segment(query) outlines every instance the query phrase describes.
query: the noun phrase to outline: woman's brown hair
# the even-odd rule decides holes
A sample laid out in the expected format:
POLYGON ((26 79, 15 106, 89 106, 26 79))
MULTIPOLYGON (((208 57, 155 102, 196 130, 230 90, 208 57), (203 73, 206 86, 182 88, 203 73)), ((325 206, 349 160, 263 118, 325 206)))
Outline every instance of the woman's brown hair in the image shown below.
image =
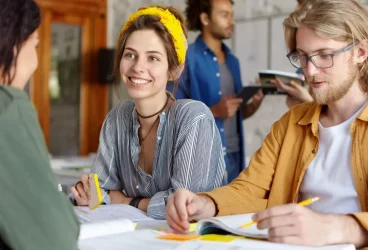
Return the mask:
MULTIPOLYGON (((163 23, 160 22, 160 17, 153 15, 142 15, 135 19, 129 27, 120 35, 116 46, 116 50, 114 58, 114 69, 113 73, 116 80, 116 86, 120 86, 121 79, 120 70, 120 63, 125 47, 126 42, 129 36, 134 32, 140 30, 153 30, 161 39, 166 50, 167 54, 169 69, 169 73, 170 79, 174 80, 178 78, 177 70, 184 65, 180 65, 177 54, 175 48, 172 36, 163 23)), ((156 6, 143 7, 138 10, 155 7, 170 11, 179 21, 183 31, 186 38, 187 36, 187 30, 184 17, 178 9, 174 7, 166 7, 155 5, 156 6)))

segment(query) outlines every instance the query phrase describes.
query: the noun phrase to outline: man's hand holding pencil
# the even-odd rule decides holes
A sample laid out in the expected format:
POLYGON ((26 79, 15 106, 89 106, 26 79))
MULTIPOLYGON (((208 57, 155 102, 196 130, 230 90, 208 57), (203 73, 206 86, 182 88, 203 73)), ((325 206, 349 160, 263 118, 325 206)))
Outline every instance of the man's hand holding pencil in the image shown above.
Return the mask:
MULTIPOLYGON (((289 204, 273 207, 262 211, 254 215, 252 219, 257 225, 257 229, 269 229, 268 233, 269 237, 268 240, 273 242, 289 244, 315 246, 319 246, 335 244, 342 244, 351 243, 351 239, 355 236, 349 236, 351 228, 359 226, 354 218, 348 215, 324 214, 315 212, 305 206, 319 200, 319 196, 296 204, 289 204)), ((355 245, 360 245, 357 241, 355 245)))
MULTIPOLYGON (((268 229, 269 241, 273 242, 289 244, 315 246, 320 246, 334 244, 353 244, 358 247, 368 245, 368 236, 365 230, 355 218, 351 215, 324 214, 315 212, 305 206, 312 201, 308 200, 299 204, 289 204, 272 207, 255 214, 252 219, 255 222, 244 221, 244 223, 252 224, 257 223, 258 229, 268 229)), ((172 229, 179 233, 189 233, 189 221, 215 216, 216 206, 213 200, 205 195, 197 195, 185 189, 178 189, 175 193, 170 195, 166 210, 167 222, 172 229)))

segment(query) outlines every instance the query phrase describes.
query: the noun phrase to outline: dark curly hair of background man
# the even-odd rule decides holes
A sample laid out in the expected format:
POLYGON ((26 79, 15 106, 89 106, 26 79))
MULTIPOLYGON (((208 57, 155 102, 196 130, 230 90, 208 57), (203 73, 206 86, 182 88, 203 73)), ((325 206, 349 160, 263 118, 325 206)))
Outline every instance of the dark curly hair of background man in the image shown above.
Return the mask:
MULTIPOLYGON (((187 6, 185 10, 185 13, 187 20, 189 30, 194 31, 202 31, 202 27, 200 19, 200 15, 202 12, 206 13, 210 18, 211 16, 211 9, 212 5, 211 4, 212 0, 187 0, 186 3, 187 6)), ((231 0, 230 0, 231 4, 235 3, 231 0)))

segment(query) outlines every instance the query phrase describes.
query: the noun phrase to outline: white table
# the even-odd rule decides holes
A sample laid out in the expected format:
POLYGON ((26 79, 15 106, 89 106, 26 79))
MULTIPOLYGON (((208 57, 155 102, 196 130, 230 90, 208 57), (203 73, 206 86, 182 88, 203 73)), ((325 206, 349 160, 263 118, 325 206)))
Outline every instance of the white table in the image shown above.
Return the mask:
POLYGON ((268 242, 245 239, 237 239, 229 243, 215 242, 217 243, 206 241, 196 240, 184 242, 180 242, 157 239, 156 236, 161 234, 157 231, 145 229, 103 237, 90 239, 86 241, 79 242, 79 246, 80 250, 100 250, 104 249, 113 250, 189 250, 242 250, 240 249, 248 250, 252 249, 259 250, 355 250, 354 245, 338 245, 316 248, 272 243, 268 242))

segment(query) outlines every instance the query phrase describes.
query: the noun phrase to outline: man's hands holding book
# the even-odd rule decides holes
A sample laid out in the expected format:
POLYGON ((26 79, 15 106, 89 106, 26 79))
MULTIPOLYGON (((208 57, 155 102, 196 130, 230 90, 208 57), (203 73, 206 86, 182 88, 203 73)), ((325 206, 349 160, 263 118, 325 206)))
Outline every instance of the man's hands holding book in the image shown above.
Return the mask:
POLYGON ((276 78, 276 80, 271 80, 271 83, 275 85, 276 87, 285 91, 289 94, 286 100, 286 104, 287 104, 289 108, 291 108, 296 105, 299 104, 306 102, 310 102, 314 100, 313 99, 306 88, 299 84, 293 81, 290 81, 290 84, 286 84, 281 81, 281 80, 276 78))

